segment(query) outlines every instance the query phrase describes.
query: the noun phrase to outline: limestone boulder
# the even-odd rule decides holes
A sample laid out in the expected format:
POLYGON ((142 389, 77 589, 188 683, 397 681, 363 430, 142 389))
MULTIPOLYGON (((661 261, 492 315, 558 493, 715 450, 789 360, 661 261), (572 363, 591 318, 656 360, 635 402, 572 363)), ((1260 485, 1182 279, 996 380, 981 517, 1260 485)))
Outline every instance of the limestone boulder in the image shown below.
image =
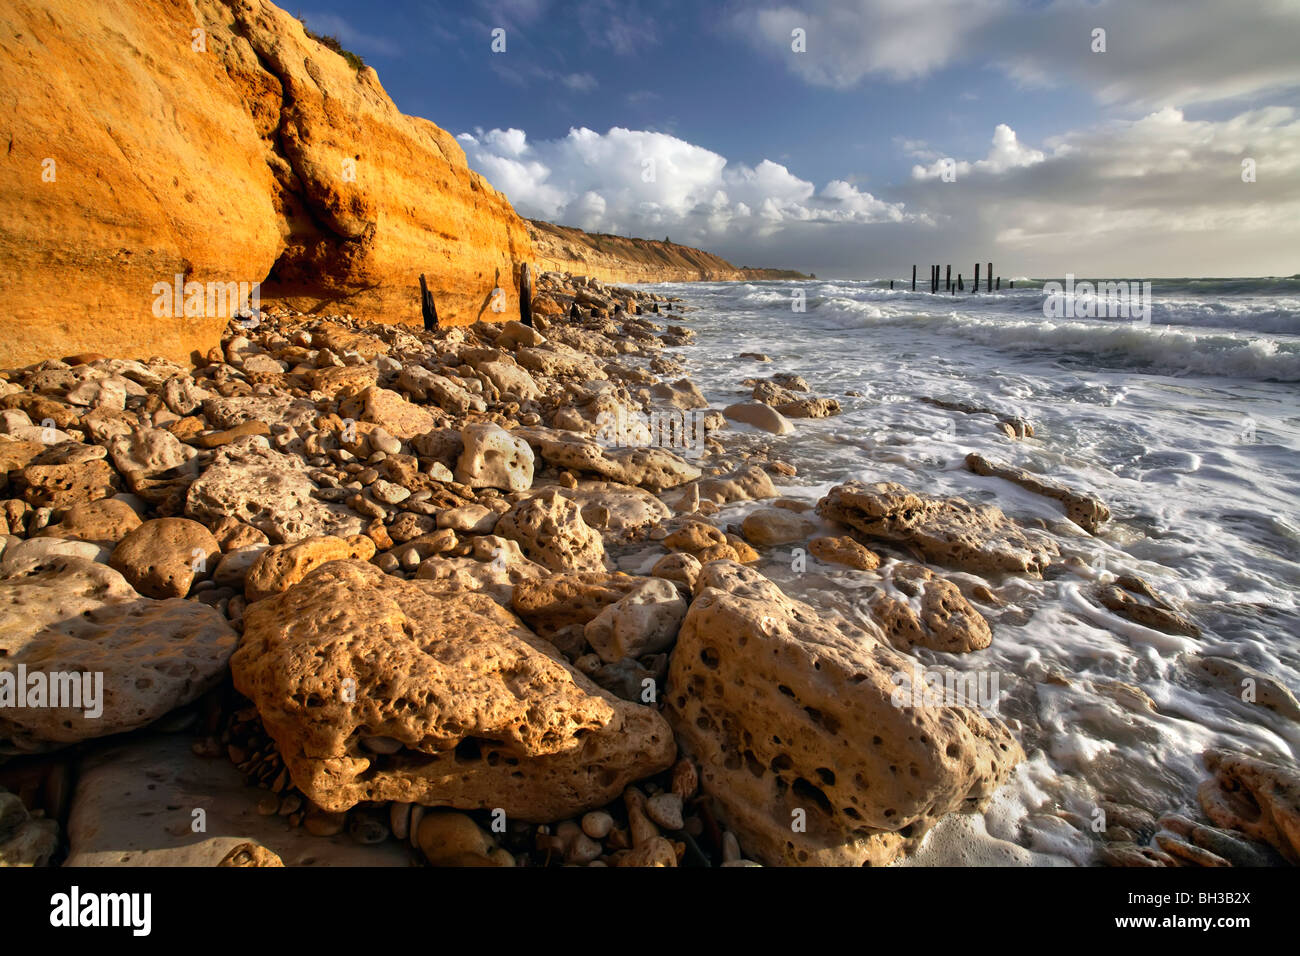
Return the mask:
POLYGON ((697 386, 687 378, 683 378, 673 383, 658 383, 650 388, 651 395, 656 404, 663 404, 677 409, 688 410, 707 408, 710 404, 697 386))
POLYGON ((807 542, 816 530, 816 524, 804 516, 784 508, 765 508, 755 509, 742 521, 741 529, 746 541, 757 547, 772 547, 789 544, 807 542))
POLYGON ((750 856, 772 865, 854 865, 887 863, 919 839, 932 823, 949 812, 977 807, 996 790, 1024 753, 1003 723, 968 707, 917 704, 911 696, 895 702, 900 675, 912 674, 914 662, 885 645, 878 630, 828 624, 812 607, 791 599, 758 572, 724 560, 705 566, 673 653, 665 696, 667 712, 682 751, 698 765, 701 783, 750 856), (806 819, 806 832, 796 832, 790 824, 798 815, 806 819))
POLYGON ((1060 552, 1046 536, 1029 534, 993 504, 973 504, 961 498, 944 498, 914 493, 895 483, 864 484, 855 482, 836 486, 816 505, 819 516, 855 529, 868 536, 912 547, 927 562, 980 574, 1007 572, 1039 575, 1060 552))
POLYGON ((1293 865, 1300 865, 1300 776, 1292 766, 1243 754, 1212 750, 1205 753, 1205 762, 1214 777, 1199 786, 1198 795, 1201 806, 1209 819, 1218 826, 1238 830, 1253 839, 1268 843, 1293 865))
POLYGON ((532 376, 526 369, 505 360, 490 361, 477 364, 477 370, 491 381, 502 394, 514 394, 521 401, 531 401, 540 398, 544 393, 532 376))
POLYGON ((560 632, 572 627, 582 629, 604 610, 640 588, 648 579, 618 572, 583 571, 551 574, 516 587, 511 599, 511 608, 535 631, 549 640, 554 640, 560 632))
POLYGON ((887 577, 894 591, 901 592, 901 598, 886 592, 871 602, 871 612, 892 646, 902 652, 917 646, 948 653, 961 653, 984 649, 992 643, 992 633, 987 621, 968 601, 955 585, 921 566, 908 563, 892 565, 887 577))
POLYGON ((631 592, 605 608, 585 626, 584 633, 587 641, 604 662, 615 663, 625 658, 635 658, 664 651, 672 646, 687 610, 686 603, 673 582, 653 576, 631 592))
POLYGON ((244 639, 231 664, 236 688, 253 701, 300 791, 326 810, 342 811, 361 801, 391 801, 468 809, 502 808, 510 819, 545 822, 566 818, 607 803, 633 781, 668 768, 676 757, 672 734, 658 711, 614 698, 564 663, 558 651, 489 597, 471 592, 445 593, 432 582, 389 577, 370 564, 345 560, 321 567, 284 593, 251 606, 246 614, 244 639))
POLYGON ((218 450, 211 464, 189 487, 185 508, 186 515, 209 525, 225 517, 235 518, 265 533, 273 543, 289 543, 307 537, 331 534, 344 537, 362 532, 364 523, 358 514, 340 505, 319 500, 314 495, 318 490, 301 458, 284 454, 270 448, 265 439, 256 437, 239 440, 218 450))
POLYGON ((455 508, 440 511, 436 519, 436 526, 462 533, 478 535, 486 535, 492 533, 500 516, 498 512, 480 504, 468 504, 455 508))
MULTIPOLYGON (((220 612, 199 602, 173 599, 157 601, 143 597, 113 568, 77 557, 55 556, 0 579, 0 672, 17 676, 20 665, 29 674, 43 672, 52 688, 54 674, 91 675, 92 695, 101 687, 96 707, 89 710, 84 695, 79 706, 0 707, 0 749, 21 753, 137 729, 198 698, 221 680, 238 639, 220 612)), ((77 683, 86 691, 86 676, 77 683)))
POLYGON ((197 385, 189 375, 181 374, 168 377, 162 385, 161 396, 168 410, 180 416, 189 416, 199 409, 204 401, 214 397, 211 392, 197 385))
POLYGON ((1215 656, 1194 657, 1190 663, 1202 676, 1234 696, 1243 698, 1245 689, 1249 688, 1254 691, 1253 702, 1291 720, 1300 722, 1300 702, 1287 686, 1277 677, 1230 658, 1215 656))
POLYGON ((310 425, 320 414, 313 402, 282 396, 236 396, 208 398, 202 402, 203 415, 215 430, 228 430, 254 422, 261 423, 270 430, 270 426, 300 429, 310 425))
POLYGON ((33 508, 49 507, 56 511, 63 511, 78 505, 115 495, 118 487, 118 477, 111 465, 104 460, 88 460, 67 464, 32 464, 22 469, 20 480, 24 488, 24 498, 33 508))
POLYGON ((496 345, 501 348, 507 348, 520 345, 528 347, 539 346, 546 341, 545 337, 535 329, 515 320, 511 320, 503 324, 502 329, 496 340, 496 345))
POLYGON ((78 557, 94 562, 105 562, 112 551, 95 542, 88 542, 48 536, 26 539, 11 540, 0 557, 0 576, 6 577, 26 572, 58 556, 78 557))
POLYGON ((0 786, 0 869, 8 867, 45 867, 60 845, 58 821, 30 814, 21 798, 0 786))
POLYGON ((694 591, 702 566, 698 558, 688 553, 676 552, 666 555, 657 561, 650 571, 652 576, 664 578, 681 586, 688 594, 694 591))
POLYGON ((553 489, 517 503, 498 520, 495 534, 517 542, 527 558, 555 571, 586 570, 603 570, 605 551, 600 533, 586 524, 578 504, 553 489))
POLYGON ((347 538, 332 536, 320 536, 304 539, 293 544, 273 546, 260 551, 244 578, 245 597, 250 603, 270 597, 286 590, 316 568, 331 561, 353 559, 367 561, 375 555, 374 541, 363 535, 354 535, 347 538))
POLYGON ((751 396, 755 401, 774 406, 792 402, 797 399, 795 393, 771 381, 761 380, 754 385, 751 396))
POLYGON ((312 370, 306 377, 312 389, 334 398, 356 394, 376 384, 378 379, 378 369, 371 365, 355 365, 351 366, 329 366, 312 370))
POLYGON ((111 438, 106 445, 117 469, 125 475, 147 477, 182 467, 197 454, 195 450, 185 445, 170 432, 159 428, 142 428, 129 433, 111 438))
POLYGON ((703 500, 719 505, 748 500, 762 500, 777 497, 778 492, 767 472, 755 465, 749 465, 724 475, 705 477, 677 487, 661 496, 664 501, 677 511, 693 512, 703 500))
POLYGON ((1143 579, 1134 575, 1120 575, 1111 583, 1100 583, 1093 589, 1099 603, 1107 609, 1146 627, 1172 634, 1197 637, 1201 634, 1200 627, 1183 614, 1168 600, 1143 579))
POLYGON ((36 537, 52 536, 82 541, 89 541, 108 546, 114 546, 131 531, 141 525, 141 518, 127 502, 114 498, 106 498, 74 506, 65 512, 60 522, 37 532, 36 537))
POLYGON ((362 392, 360 397, 363 404, 361 420, 379 425, 392 435, 400 439, 406 440, 430 431, 438 424, 438 419, 422 407, 408 402, 398 392, 377 387, 371 387, 362 392))
POLYGON ((455 415, 464 415, 471 410, 481 412, 486 410, 484 399, 468 390, 457 380, 433 372, 421 366, 409 365, 402 369, 395 381, 395 387, 408 393, 414 400, 433 402, 445 411, 455 415))
POLYGON ((270 428, 265 422, 250 420, 230 428, 197 435, 186 440, 199 447, 205 449, 213 449, 227 445, 246 437, 265 436, 272 434, 270 428))
POLYGON ((639 531, 656 525, 670 517, 671 513, 661 500, 643 489, 614 482, 580 480, 575 488, 560 490, 560 494, 577 502, 587 523, 604 531, 622 534, 639 531))
POLYGON ((788 418, 824 418, 840 414, 842 409, 838 400, 830 398, 805 398, 777 404, 775 410, 788 418))
POLYGON ((723 409, 723 415, 729 420, 748 425, 773 434, 781 435, 793 433, 794 427, 778 410, 757 401, 730 405, 723 409))
POLYGON ((561 430, 538 428, 520 428, 514 433, 525 439, 544 462, 557 468, 568 469, 580 474, 591 474, 623 484, 641 487, 655 493, 700 478, 700 468, 662 447, 605 447, 591 439, 561 430))
POLYGON ((470 556, 456 557, 438 554, 425 558, 416 568, 415 579, 432 582, 440 590, 446 592, 473 591, 481 592, 506 607, 510 605, 513 593, 520 587, 547 577, 550 572, 545 567, 527 559, 520 550, 518 544, 495 535, 483 535, 473 539, 470 556))
POLYGON ((880 566, 880 557, 848 535, 843 536, 821 536, 813 538, 809 543, 809 552, 820 561, 843 565, 856 570, 874 570, 880 566))
POLYGON ((458 460, 454 474, 455 480, 472 488, 494 488, 514 492, 526 491, 532 486, 535 455, 527 442, 513 436, 500 426, 489 423, 468 424, 460 430, 464 447, 458 460))
POLYGON ((1064 506, 1066 517, 1092 534, 1098 533, 1102 524, 1110 519, 1110 509, 1094 495, 1075 491, 1057 483, 1044 479, 1025 470, 1000 462, 987 459, 976 453, 969 453, 965 460, 967 467, 976 474, 983 476, 994 476, 1014 483, 1034 493, 1058 500, 1064 506))
POLYGON ((590 355, 569 346, 549 341, 545 346, 521 348, 516 351, 515 356, 518 364, 531 372, 541 374, 549 378, 560 377, 576 378, 583 381, 603 380, 608 377, 590 355))
POLYGON ((215 537, 199 522, 183 518, 161 518, 144 522, 125 536, 115 547, 109 560, 110 566, 120 572, 140 594, 157 599, 186 597, 195 582, 210 577, 220 556, 220 547, 215 537))

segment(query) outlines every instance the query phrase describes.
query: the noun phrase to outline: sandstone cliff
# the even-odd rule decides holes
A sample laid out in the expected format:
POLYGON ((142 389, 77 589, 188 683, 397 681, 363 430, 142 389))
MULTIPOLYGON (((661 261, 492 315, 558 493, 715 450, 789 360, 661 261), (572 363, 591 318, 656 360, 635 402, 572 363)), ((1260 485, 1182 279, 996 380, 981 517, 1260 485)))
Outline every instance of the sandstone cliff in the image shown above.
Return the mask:
POLYGON ((417 274, 427 273, 443 321, 468 324, 483 314, 497 284, 509 292, 504 319, 518 316, 515 275, 531 251, 526 227, 505 198, 469 167, 454 138, 427 120, 402 115, 368 67, 360 70, 307 36, 298 20, 265 0, 106 0, 90 5, 70 0, 13 0, 0 9, 0 78, 6 93, 7 147, 0 184, 0 290, 6 302, 0 365, 11 366, 82 351, 182 359, 216 344, 229 315, 215 315, 203 290, 262 281, 262 299, 286 297, 295 308, 349 310, 388 320, 419 320, 417 274), (179 274, 186 299, 195 287, 208 309, 159 300, 159 288, 172 285, 179 274))
POLYGON ((792 270, 738 268, 720 257, 698 249, 669 242, 593 233, 536 220, 528 220, 528 231, 533 247, 534 261, 540 269, 590 276, 606 282, 724 281, 758 279, 799 279, 808 277, 792 270))

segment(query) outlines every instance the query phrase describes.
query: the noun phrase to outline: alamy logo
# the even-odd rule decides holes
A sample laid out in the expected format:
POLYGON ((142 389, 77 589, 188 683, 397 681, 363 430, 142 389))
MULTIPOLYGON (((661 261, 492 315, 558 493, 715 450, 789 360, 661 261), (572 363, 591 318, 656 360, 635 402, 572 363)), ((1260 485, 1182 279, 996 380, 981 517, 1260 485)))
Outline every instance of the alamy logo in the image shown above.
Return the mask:
POLYGON ((155 297, 152 310, 156 318, 238 318, 257 314, 260 310, 260 282, 211 281, 206 283, 195 281, 185 282, 183 274, 175 274, 172 282, 160 281, 154 284, 151 291, 155 297))
POLYGON ((0 671, 0 708, 26 708, 83 709, 86 719, 98 719, 103 714, 103 672, 54 672, 28 671, 25 664, 18 664, 16 671, 0 671))
POLYGON ((1043 315, 1048 318, 1121 318, 1133 320, 1136 324, 1146 326, 1151 325, 1152 283, 1134 281, 1076 282, 1073 274, 1067 274, 1065 284, 1053 280, 1044 284, 1043 315))
POLYGON ((73 885, 68 893, 56 893, 51 898, 50 925, 54 927, 130 927, 136 937, 148 936, 151 931, 151 893, 82 893, 77 885, 73 885))
POLYGON ((898 671, 891 675, 891 682, 896 686, 891 695, 891 703, 895 708, 912 707, 918 708, 955 707, 974 708, 986 714, 997 714, 999 690, 999 676, 997 672, 982 671, 968 672, 929 670, 915 666, 911 672, 898 671))
POLYGON ((704 410, 683 411, 679 409, 653 410, 648 413, 620 406, 613 412, 602 410, 597 417, 597 440, 612 447, 658 447, 673 451, 686 459, 697 459, 703 456, 707 432, 704 410))

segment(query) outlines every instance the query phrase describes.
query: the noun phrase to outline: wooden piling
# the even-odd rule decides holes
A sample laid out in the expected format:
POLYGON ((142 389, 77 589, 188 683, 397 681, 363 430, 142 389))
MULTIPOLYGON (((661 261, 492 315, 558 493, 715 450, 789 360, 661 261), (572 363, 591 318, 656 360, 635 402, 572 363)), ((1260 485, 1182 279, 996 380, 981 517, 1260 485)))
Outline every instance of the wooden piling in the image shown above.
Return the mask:
POLYGON ((952 291, 952 281, 951 266, 950 264, 946 266, 945 281, 945 291, 952 291))
POLYGON ((989 292, 993 291, 993 262, 988 262, 988 270, 986 282, 986 291, 989 292))
POLYGON ((1000 284, 1001 280, 999 275, 996 281, 996 288, 999 292, 1000 290, 1000 284))
POLYGON ((963 281, 962 274, 958 273, 957 282, 957 287, 958 291, 964 291, 964 285, 963 281))
POLYGON ((519 305, 522 324, 529 327, 533 325, 531 308, 532 292, 532 281, 529 263, 524 263, 521 268, 520 283, 520 294, 519 305))
POLYGON ((890 291, 894 291, 894 280, 891 279, 890 282, 889 287, 890 291))
POLYGON ((916 283, 917 267, 914 263, 912 270, 911 292, 916 292, 916 283))
POLYGON ((421 295, 421 307, 424 331, 435 331, 438 327, 438 320, 435 303, 432 294, 428 289, 425 275, 420 273, 419 280, 421 295))
POLYGON ((978 261, 975 265, 974 281, 972 291, 978 294, 980 281, 980 271, 981 267, 978 261))

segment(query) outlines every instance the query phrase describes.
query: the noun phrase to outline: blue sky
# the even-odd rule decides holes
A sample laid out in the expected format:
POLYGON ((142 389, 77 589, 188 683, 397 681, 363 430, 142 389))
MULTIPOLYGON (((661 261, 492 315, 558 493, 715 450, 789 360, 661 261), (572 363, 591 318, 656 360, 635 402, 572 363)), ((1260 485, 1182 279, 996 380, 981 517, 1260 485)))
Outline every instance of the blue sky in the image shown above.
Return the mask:
POLYGON ((314 31, 333 34, 372 66, 401 110, 430 119, 459 137, 471 162, 525 214, 577 226, 699 245, 743 264, 788 266, 834 276, 901 274, 911 263, 998 258, 1012 274, 1142 275, 1295 273, 1300 236, 1299 3, 1291 0, 1054 0, 826 0, 802 5, 746 0, 717 3, 521 0, 445 3, 392 2, 363 7, 337 0, 314 0, 300 12, 314 31), (1242 183, 1241 162, 1255 160, 1256 182, 1242 183), (493 29, 505 30, 505 52, 493 52, 493 29), (1097 28, 1105 29, 1105 50, 1095 50, 1097 28), (795 52, 795 30, 803 30, 805 50, 795 52))

